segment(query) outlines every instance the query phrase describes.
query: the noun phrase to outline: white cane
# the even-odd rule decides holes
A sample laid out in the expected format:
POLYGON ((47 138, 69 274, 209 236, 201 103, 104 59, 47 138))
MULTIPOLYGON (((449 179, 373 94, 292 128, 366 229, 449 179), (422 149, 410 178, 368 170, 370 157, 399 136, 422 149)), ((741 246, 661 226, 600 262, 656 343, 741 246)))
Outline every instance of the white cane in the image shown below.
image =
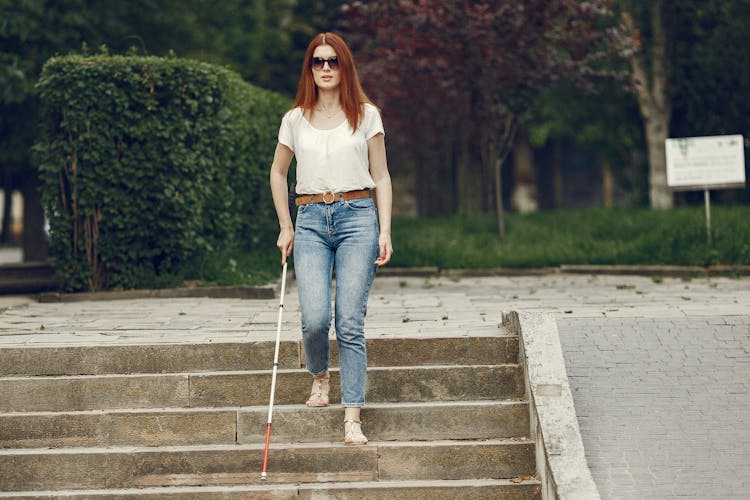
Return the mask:
POLYGON ((267 480, 267 467, 272 421, 273 408, 276 380, 278 365, 280 338, 282 316, 284 305, 285 286, 287 271, 287 263, 285 262, 283 266, 279 308, 278 313, 278 320, 274 355, 272 377, 266 434, 264 456, 262 469, 261 480, 267 480))

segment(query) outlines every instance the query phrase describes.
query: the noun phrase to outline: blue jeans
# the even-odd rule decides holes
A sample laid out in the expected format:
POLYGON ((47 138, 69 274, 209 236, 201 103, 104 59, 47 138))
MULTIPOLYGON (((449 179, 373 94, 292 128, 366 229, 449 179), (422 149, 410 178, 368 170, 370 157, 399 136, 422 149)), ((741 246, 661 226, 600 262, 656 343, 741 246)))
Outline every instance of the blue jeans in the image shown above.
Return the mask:
POLYGON ((366 354, 364 326, 368 296, 376 271, 375 260, 379 253, 378 239, 379 231, 375 206, 371 198, 346 201, 340 200, 328 205, 321 203, 301 205, 297 211, 294 250, 294 265, 300 301, 302 330, 307 369, 314 377, 323 373, 329 369, 329 342, 328 337, 331 321, 331 298, 332 270, 336 269, 335 306, 335 328, 339 351, 341 387, 341 404, 345 407, 361 407, 365 404, 366 354))

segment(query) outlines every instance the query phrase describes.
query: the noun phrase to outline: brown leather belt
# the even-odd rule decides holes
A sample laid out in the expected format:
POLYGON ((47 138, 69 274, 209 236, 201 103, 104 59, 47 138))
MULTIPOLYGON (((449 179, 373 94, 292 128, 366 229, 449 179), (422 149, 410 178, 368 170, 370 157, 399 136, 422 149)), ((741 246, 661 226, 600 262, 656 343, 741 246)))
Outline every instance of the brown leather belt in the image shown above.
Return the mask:
POLYGON ((334 193, 328 192, 323 194, 307 195, 301 195, 295 199, 296 206, 300 206, 304 204, 319 203, 331 204, 336 201, 345 200, 361 199, 370 197, 371 189, 361 189, 363 190, 358 190, 339 193, 334 193))

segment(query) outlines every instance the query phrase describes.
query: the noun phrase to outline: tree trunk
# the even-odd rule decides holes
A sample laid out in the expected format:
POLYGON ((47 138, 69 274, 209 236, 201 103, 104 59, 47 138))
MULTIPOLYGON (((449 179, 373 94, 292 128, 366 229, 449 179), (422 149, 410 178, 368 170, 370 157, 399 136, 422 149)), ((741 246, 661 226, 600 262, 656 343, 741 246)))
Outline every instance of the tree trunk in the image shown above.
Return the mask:
POLYGON ((504 207, 502 197, 502 166, 503 160, 499 157, 497 157, 495 167, 495 181, 496 203, 496 213, 498 225, 498 236, 502 242, 505 238, 504 207))
POLYGON ((614 207, 614 177, 611 163, 607 159, 603 160, 601 167, 602 171, 603 206, 608 209, 614 207))
POLYGON ((4 177, 3 192, 4 195, 3 200, 3 214, 0 232, 0 243, 5 244, 11 243, 12 239, 11 234, 12 204, 12 184, 10 180, 10 175, 6 173, 4 177))
POLYGON ((494 171, 495 205, 497 217, 498 228, 498 232, 500 240, 504 240, 505 236, 504 209, 502 195, 502 167, 504 162, 512 147, 516 137, 517 125, 516 116, 509 114, 503 119, 502 134, 499 141, 494 140, 495 136, 491 133, 489 137, 490 142, 488 146, 488 158, 492 165, 494 171))
POLYGON ((667 117, 659 117, 659 119, 651 119, 645 123, 649 166, 649 194, 650 204, 652 208, 666 209, 674 207, 674 202, 673 195, 667 184, 665 145, 665 141, 668 137, 668 124, 664 122, 669 120, 667 117))
MULTIPOLYGON (((674 207, 673 196, 667 185, 665 147, 665 141, 668 137, 671 114, 671 105, 667 93, 668 81, 667 77, 666 36, 662 18, 663 0, 655 0, 649 4, 651 17, 650 21, 653 37, 649 53, 638 52, 632 56, 630 61, 634 76, 634 85, 645 130, 649 164, 649 197, 651 207, 665 209, 674 207)), ((640 37, 640 33, 633 20, 631 2, 625 2, 622 14, 623 21, 634 38, 640 37)))
POLYGON ((482 172, 481 168, 477 168, 472 162, 474 159, 470 153, 470 128, 467 120, 458 122, 453 134, 454 140, 454 151, 458 197, 458 206, 459 212, 468 214, 481 212, 482 208, 482 172))
POLYGON ((511 198, 513 209, 522 214, 537 212, 539 208, 536 167, 533 156, 533 151, 526 134, 522 132, 519 136, 513 148, 513 156, 514 178, 515 182, 511 198))
POLYGON ((554 171, 553 175, 554 189, 554 208, 562 208, 564 204, 564 187, 563 164, 563 148, 562 144, 559 140, 554 142, 553 163, 553 167, 554 171))
POLYGON ((39 193, 39 184, 36 172, 35 171, 26 176, 23 187, 23 238, 22 238, 24 261, 45 261, 49 256, 49 247, 44 227, 45 225, 45 217, 39 193))

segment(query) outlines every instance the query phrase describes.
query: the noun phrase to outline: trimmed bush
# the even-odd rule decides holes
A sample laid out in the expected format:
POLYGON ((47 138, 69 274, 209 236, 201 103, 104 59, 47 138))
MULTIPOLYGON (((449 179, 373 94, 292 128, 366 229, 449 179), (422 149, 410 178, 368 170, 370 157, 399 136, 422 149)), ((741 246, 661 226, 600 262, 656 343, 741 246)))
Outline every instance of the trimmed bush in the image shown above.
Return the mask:
POLYGON ((42 134, 34 149, 42 183, 42 196, 47 208, 56 267, 68 290, 169 286, 179 281, 188 262, 219 248, 238 247, 250 252, 259 242, 275 238, 275 218, 266 176, 273 155, 280 119, 290 103, 278 94, 252 86, 227 69, 195 61, 173 58, 110 56, 65 56, 50 59, 45 65, 38 84, 43 110, 42 134))

